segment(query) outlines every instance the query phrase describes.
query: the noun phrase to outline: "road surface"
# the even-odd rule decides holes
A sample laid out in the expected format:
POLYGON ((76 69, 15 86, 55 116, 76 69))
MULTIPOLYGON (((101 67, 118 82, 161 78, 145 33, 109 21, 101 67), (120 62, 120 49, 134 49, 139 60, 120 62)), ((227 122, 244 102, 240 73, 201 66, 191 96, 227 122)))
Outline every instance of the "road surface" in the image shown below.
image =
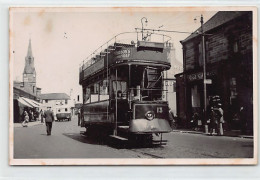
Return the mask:
POLYGON ((164 139, 169 140, 166 146, 157 146, 150 148, 139 148, 133 147, 131 148, 123 146, 117 147, 111 145, 107 140, 88 138, 80 134, 80 131, 84 131, 86 129, 77 126, 77 120, 75 116, 72 121, 66 122, 54 122, 51 136, 47 136, 44 124, 37 125, 25 128, 21 127, 14 127, 14 159, 26 159, 63 158, 63 159, 70 158, 253 158, 253 139, 246 139, 237 137, 207 136, 203 134, 192 134, 177 132, 173 132, 163 135, 164 139))

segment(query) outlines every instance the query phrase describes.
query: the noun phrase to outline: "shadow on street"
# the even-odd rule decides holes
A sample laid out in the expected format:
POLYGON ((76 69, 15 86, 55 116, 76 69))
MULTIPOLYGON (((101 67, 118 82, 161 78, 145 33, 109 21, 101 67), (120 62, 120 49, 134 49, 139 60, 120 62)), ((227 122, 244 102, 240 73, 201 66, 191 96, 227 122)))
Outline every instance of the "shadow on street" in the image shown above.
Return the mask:
POLYGON ((117 139, 112 138, 108 136, 103 135, 97 136, 87 136, 82 134, 74 133, 63 133, 64 136, 71 138, 71 139, 76 140, 82 143, 92 144, 97 145, 105 145, 113 148, 120 149, 132 149, 153 148, 163 148, 163 146, 159 144, 143 145, 144 144, 133 143, 133 142, 131 143, 127 141, 121 141, 117 139))

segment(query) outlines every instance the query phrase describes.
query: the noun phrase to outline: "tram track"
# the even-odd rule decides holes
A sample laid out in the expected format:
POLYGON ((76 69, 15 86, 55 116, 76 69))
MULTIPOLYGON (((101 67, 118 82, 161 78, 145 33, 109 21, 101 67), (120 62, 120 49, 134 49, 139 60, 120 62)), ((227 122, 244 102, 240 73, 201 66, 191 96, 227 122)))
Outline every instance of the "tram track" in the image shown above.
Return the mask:
MULTIPOLYGON (((127 144, 127 142, 122 141, 118 141, 114 144, 112 143, 111 145, 111 138, 110 140, 106 139, 103 143, 108 146, 115 149, 129 151, 140 154, 141 155, 157 159, 164 159, 165 157, 161 156, 148 152, 145 151, 149 151, 147 150, 155 148, 160 144, 155 144, 148 148, 136 148, 136 146, 135 145, 131 145, 127 144)), ((83 137, 87 138, 91 138, 86 135, 85 132, 81 132, 80 135, 83 137)))
POLYGON ((126 150, 132 151, 136 153, 139 153, 143 155, 152 157, 153 158, 160 159, 164 159, 165 157, 160 156, 153 154, 149 153, 136 150, 132 149, 128 149, 126 150))

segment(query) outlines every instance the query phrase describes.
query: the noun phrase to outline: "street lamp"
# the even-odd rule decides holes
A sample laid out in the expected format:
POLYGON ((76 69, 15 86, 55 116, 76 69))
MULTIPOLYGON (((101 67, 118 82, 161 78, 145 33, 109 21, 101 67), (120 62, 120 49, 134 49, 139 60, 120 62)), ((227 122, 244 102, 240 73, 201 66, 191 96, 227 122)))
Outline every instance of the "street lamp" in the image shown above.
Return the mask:
POLYGON ((146 17, 144 17, 141 19, 142 27, 142 40, 144 40, 143 33, 143 21, 145 18, 145 22, 147 26, 148 21, 146 17))
MULTIPOLYGON (((203 15, 201 15, 200 20, 201 25, 201 29, 202 45, 202 50, 203 66, 203 81, 204 97, 204 122, 206 125, 207 114, 207 95, 206 78, 206 65, 205 48, 205 37, 203 27, 203 23, 204 23, 203 19, 203 15)), ((195 17, 194 21, 198 20, 195 17)), ((207 131, 206 128, 206 126, 205 127, 205 131, 207 131)))

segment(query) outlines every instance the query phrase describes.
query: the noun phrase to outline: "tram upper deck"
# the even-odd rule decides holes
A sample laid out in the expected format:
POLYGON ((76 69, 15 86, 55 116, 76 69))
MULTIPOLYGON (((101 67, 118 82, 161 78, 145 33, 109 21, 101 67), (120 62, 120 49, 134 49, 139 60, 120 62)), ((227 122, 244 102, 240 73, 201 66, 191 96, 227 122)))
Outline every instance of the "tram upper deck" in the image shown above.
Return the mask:
POLYGON ((124 35, 126 34, 122 33, 114 38, 106 43, 93 53, 91 55, 87 60, 82 63, 79 70, 79 83, 82 84, 82 82, 97 73, 108 68, 113 67, 124 65, 138 65, 155 66, 159 66, 167 71, 171 67, 170 60, 170 52, 172 45, 169 40, 168 36, 162 35, 158 35, 162 37, 163 41, 151 41, 145 40, 139 41, 138 39, 136 43, 133 40, 129 43, 122 43, 119 38, 122 34, 124 35), (112 42, 112 46, 107 44, 112 42), (107 47, 102 50, 105 45, 107 47))

